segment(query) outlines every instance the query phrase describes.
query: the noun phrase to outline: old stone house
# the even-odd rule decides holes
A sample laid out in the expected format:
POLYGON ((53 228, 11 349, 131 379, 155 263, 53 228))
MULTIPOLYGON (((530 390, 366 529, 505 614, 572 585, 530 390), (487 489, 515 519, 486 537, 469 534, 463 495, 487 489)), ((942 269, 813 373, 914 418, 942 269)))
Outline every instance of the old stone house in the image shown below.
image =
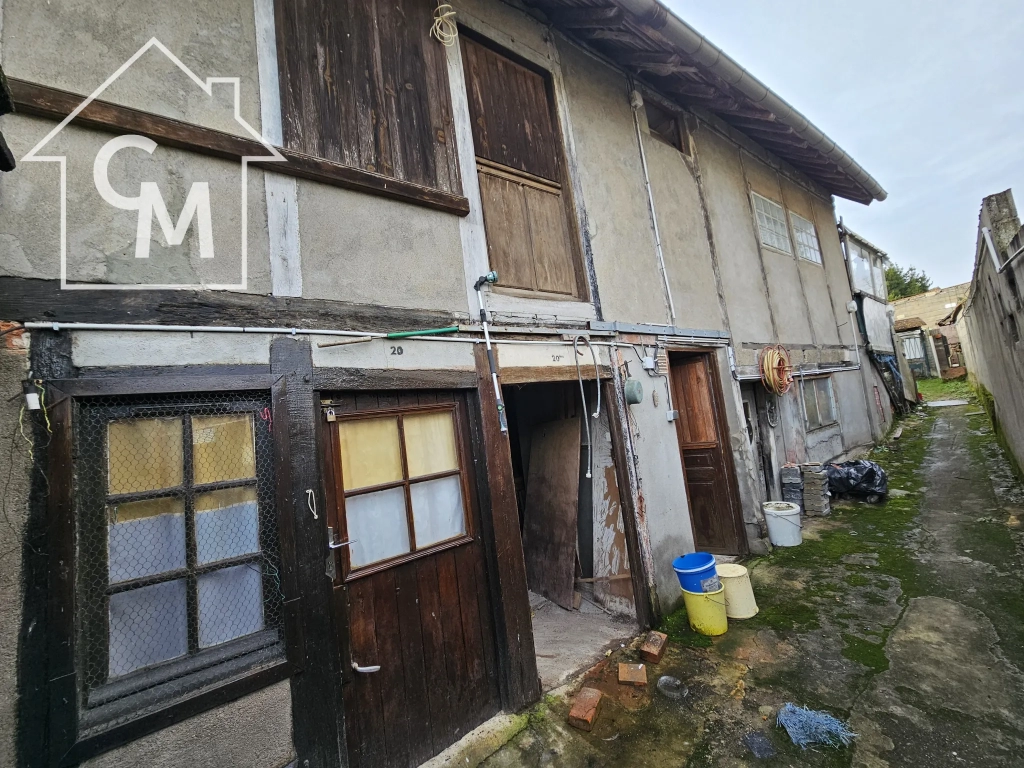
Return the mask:
POLYGON ((580 598, 641 628, 657 622, 680 598, 670 560, 696 548, 733 555, 766 551, 760 502, 780 496, 779 469, 785 462, 828 461, 880 437, 891 416, 882 381, 870 365, 833 206, 834 195, 867 204, 886 195, 868 173, 782 99, 655 0, 454 1, 454 15, 423 0, 344 4, 315 0, 51 3, 4 0, 0 57, 15 108, 0 124, 19 166, 0 178, 0 432, 3 436, 5 556, 0 563, 0 764, 13 765, 417 766, 502 709, 515 711, 539 699, 540 622, 581 622, 580 598), (789 356, 792 385, 778 396, 761 385, 760 351, 780 344, 789 356), (551 610, 531 618, 530 592, 544 596, 551 610))

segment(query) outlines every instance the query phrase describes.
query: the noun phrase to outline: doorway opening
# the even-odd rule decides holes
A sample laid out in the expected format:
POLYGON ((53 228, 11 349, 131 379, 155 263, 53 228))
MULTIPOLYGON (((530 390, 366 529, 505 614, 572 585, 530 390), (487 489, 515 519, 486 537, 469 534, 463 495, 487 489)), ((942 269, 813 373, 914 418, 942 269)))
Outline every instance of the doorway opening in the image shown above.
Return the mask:
POLYGON ((638 628, 608 421, 604 407, 600 418, 590 418, 589 443, 585 420, 595 409, 597 390, 593 381, 585 382, 587 405, 584 409, 577 381, 504 385, 513 471, 530 598, 538 670, 544 691, 552 689, 602 657, 605 650, 634 635, 638 628))
POLYGON ((747 553, 748 547, 742 519, 720 378, 715 356, 708 352, 678 352, 669 354, 673 394, 679 414, 676 424, 696 550, 726 555, 742 555, 747 553))

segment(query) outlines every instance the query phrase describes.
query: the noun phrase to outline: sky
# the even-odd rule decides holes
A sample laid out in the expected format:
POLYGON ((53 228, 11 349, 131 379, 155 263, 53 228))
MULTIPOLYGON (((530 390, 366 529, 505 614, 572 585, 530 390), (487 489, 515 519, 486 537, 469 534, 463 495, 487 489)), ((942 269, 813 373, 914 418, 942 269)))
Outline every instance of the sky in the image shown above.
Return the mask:
POLYGON ((837 212, 846 225, 883 250, 898 266, 923 268, 936 286, 943 287, 971 280, 981 198, 1015 186, 1024 213, 1024 8, 1021 0, 863 0, 853 4, 830 0, 665 0, 674 12, 789 103, 838 144, 888 191, 888 199, 867 206, 837 198, 837 212))

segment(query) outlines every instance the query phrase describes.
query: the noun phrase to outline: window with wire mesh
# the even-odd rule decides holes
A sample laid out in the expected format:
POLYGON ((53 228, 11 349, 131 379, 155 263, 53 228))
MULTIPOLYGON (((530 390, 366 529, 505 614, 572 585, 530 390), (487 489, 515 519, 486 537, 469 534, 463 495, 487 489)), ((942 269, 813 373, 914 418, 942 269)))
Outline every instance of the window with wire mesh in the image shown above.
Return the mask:
POLYGON ((752 192, 753 204, 760 238, 763 245, 782 251, 788 254, 792 254, 792 248, 784 208, 776 202, 752 192))
POLYGON ((257 395, 189 394, 151 399, 127 397, 79 400, 75 410, 76 588, 77 659, 83 719, 105 726, 136 716, 196 690, 254 670, 283 657, 282 596, 274 487, 272 424, 269 400, 257 395))

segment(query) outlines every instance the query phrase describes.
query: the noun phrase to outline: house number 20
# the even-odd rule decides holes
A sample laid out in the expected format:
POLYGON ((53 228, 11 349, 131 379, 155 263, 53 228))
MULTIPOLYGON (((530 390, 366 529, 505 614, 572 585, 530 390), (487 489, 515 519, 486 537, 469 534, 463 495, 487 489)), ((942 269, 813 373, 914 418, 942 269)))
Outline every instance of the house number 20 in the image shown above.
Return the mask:
POLYGON ((390 346, 390 354, 393 355, 399 355, 399 356, 403 354, 403 348, 400 346, 390 346))

